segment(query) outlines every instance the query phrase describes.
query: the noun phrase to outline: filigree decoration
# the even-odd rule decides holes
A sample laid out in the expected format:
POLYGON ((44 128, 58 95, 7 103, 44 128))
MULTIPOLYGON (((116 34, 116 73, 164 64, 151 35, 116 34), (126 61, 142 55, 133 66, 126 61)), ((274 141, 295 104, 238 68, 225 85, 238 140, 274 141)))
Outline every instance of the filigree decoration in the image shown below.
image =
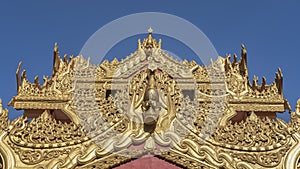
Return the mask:
POLYGON ((242 45, 242 49, 241 60, 237 61, 237 57, 234 53, 234 59, 232 63, 230 60, 231 56, 227 55, 224 59, 219 57, 214 63, 213 61, 211 65, 205 66, 200 66, 195 62, 193 61, 189 63, 187 61, 185 62, 193 71, 194 77, 200 82, 198 87, 200 92, 206 95, 221 95, 229 93, 229 98, 233 98, 237 96, 243 96, 243 99, 266 99, 276 101, 283 100, 282 89, 283 77, 280 67, 276 73, 275 81, 271 85, 266 84, 266 79, 262 77, 262 84, 258 86, 258 80, 255 76, 253 82, 251 85, 248 79, 247 54, 244 45, 242 45), (213 81, 226 81, 226 85, 227 91, 222 91, 217 88, 213 88, 205 84, 201 85, 201 83, 208 82, 212 84, 213 81), (215 71, 214 66, 215 68, 217 64, 221 64, 225 71, 224 72, 225 76, 224 78, 222 74, 222 70, 215 71), (227 79, 223 80, 225 78, 227 79))
MULTIPOLYGON (((176 84, 175 80, 172 79, 166 72, 158 70, 156 70, 155 72, 154 70, 155 85, 160 94, 164 96, 161 97, 165 97, 169 92, 172 97, 173 102, 176 107, 176 111, 180 111, 180 104, 182 100, 182 96, 181 92, 179 88, 176 84)), ((139 106, 144 98, 144 95, 139 94, 141 93, 145 93, 146 92, 147 84, 149 84, 149 79, 147 79, 147 77, 149 78, 148 71, 150 70, 143 70, 138 74, 134 77, 132 79, 129 88, 129 92, 130 100, 132 100, 134 105, 136 105, 136 107, 135 108, 139 106)))
POLYGON ((52 158, 47 165, 39 165, 36 167, 45 168, 88 168, 92 167, 101 166, 101 168, 111 168, 117 165, 119 165, 136 158, 138 158, 146 154, 148 152, 144 150, 134 149, 123 149, 120 151, 110 152, 112 151, 106 151, 92 142, 91 142, 78 147, 74 147, 72 151, 68 155, 63 157, 64 158, 52 158))
POLYGON ((6 159, 21 159, 15 162, 24 165, 34 165, 41 168, 95 168, 98 164, 103 168, 110 168, 149 153, 181 166, 189 168, 252 168, 263 167, 268 168, 283 167, 283 161, 289 162, 286 154, 293 155, 299 148, 300 120, 300 100, 288 126, 280 119, 258 118, 254 113, 267 112, 276 113, 289 109, 288 102, 284 100, 282 86, 283 77, 280 68, 276 74, 275 80, 271 85, 266 84, 266 79, 262 77, 262 82, 259 86, 257 76, 251 84, 248 79, 247 54, 244 44, 242 45, 240 61, 235 54, 232 62, 229 55, 224 58, 220 57, 209 65, 201 66, 194 61, 178 61, 161 49, 161 41, 157 42, 152 36, 151 28, 148 37, 142 42, 138 40, 138 49, 123 60, 104 61, 98 65, 93 65, 81 56, 74 57, 66 55, 60 59, 57 43, 54 48, 54 60, 52 78, 44 77, 44 83, 39 85, 39 78, 35 77, 34 82, 29 82, 26 77, 26 71, 20 73, 21 62, 16 72, 18 95, 13 98, 10 104, 17 109, 62 110, 75 122, 65 123, 56 120, 46 111, 39 117, 29 121, 21 116, 11 123, 7 119, 7 110, 3 110, 0 103, 0 127, 1 135, 0 146, 1 152, 11 157, 6 159), (244 121, 233 123, 228 119, 241 112, 251 112, 250 116, 244 121), (196 90, 194 99, 184 98, 180 86, 187 90, 196 90), (144 147, 143 151, 129 149, 137 145, 144 147), (154 130, 146 128, 154 123, 154 130))
MULTIPOLYGON (((119 103, 117 103, 120 112, 125 112, 127 117, 135 123, 141 123, 138 125, 145 123, 147 118, 155 119, 155 124, 157 121, 156 130, 167 130, 170 126, 171 123, 180 109, 180 104, 182 99, 182 95, 180 90, 175 81, 168 74, 163 71, 157 70, 152 71, 148 69, 141 72, 132 78, 129 88, 129 93, 130 103, 127 101, 122 101, 119 103), (126 105, 120 105, 120 103, 124 103, 126 105)), ((128 98, 126 95, 122 98, 128 98)))
POLYGON ((254 152, 250 152, 252 153, 246 152, 231 152, 229 153, 233 156, 232 157, 240 159, 242 161, 247 162, 251 164, 257 164, 263 167, 267 167, 271 168, 272 167, 276 167, 281 163, 283 158, 291 146, 289 145, 285 145, 281 147, 278 150, 274 151, 258 152, 260 153, 254 152))
POLYGON ((0 98, 0 132, 3 130, 7 129, 8 126, 10 122, 9 123, 8 116, 8 111, 7 109, 3 109, 2 105, 2 101, 0 98))
MULTIPOLYGON (((92 138, 103 134, 109 129, 113 126, 117 129, 115 132, 124 130, 124 128, 127 124, 124 123, 124 120, 122 121, 124 115, 122 112, 118 111, 115 105, 115 101, 114 101, 112 96, 109 96, 107 99, 95 100, 95 94, 93 89, 89 90, 84 90, 88 92, 82 93, 79 86, 79 88, 75 90, 74 98, 75 96, 72 106, 73 111, 80 120, 80 123, 89 137, 92 138)), ((108 137, 107 133, 101 140, 108 137)))
MULTIPOLYGON (((197 117, 198 118, 203 119, 203 122, 202 119, 200 123, 203 124, 204 121, 206 116, 205 117, 205 112, 201 111, 197 111, 200 109, 198 109, 199 105, 198 106, 198 101, 195 100, 193 101, 192 102, 188 96, 184 98, 183 97, 181 104, 181 108, 177 115, 177 119, 184 125, 191 130, 193 130, 194 124, 194 123, 197 117)), ((178 128, 180 128, 179 126, 178 128)), ((199 126, 200 128, 200 125, 199 126)), ((176 127, 175 128, 176 130, 176 127)))
MULTIPOLYGON (((253 82, 251 86, 249 82, 248 84, 249 88, 249 92, 245 95, 251 98, 267 99, 274 100, 279 100, 283 98, 281 93, 282 93, 281 89, 277 86, 281 86, 282 81, 278 80, 269 85, 266 84, 266 80, 263 76, 261 86, 259 86, 257 85, 258 79, 255 75, 253 82)), ((282 75, 280 76, 277 74, 281 74, 280 69, 279 70, 280 73, 276 73, 276 75, 278 75, 278 78, 282 78, 282 75)))
POLYGON ((228 106, 225 99, 223 98, 214 98, 212 102, 208 102, 200 103, 196 110, 197 114, 193 124, 195 131, 199 136, 202 135, 201 137, 206 137, 211 135, 215 131, 218 126, 222 126, 223 124, 227 122, 234 112, 231 111, 228 106))
POLYGON ((176 60, 165 51, 160 49, 153 49, 149 51, 151 52, 146 53, 147 57, 147 60, 148 68, 152 70, 159 69, 167 73, 175 79, 179 79, 183 78, 187 81, 195 82, 194 77, 192 71, 188 66, 177 60, 176 60))
POLYGON ((192 71, 195 78, 198 84, 202 84, 204 85, 209 82, 210 85, 214 84, 216 82, 225 82, 224 60, 224 59, 220 57, 218 57, 218 59, 214 61, 213 62, 212 60, 210 65, 201 66, 199 65, 194 61, 189 62, 191 63, 186 63, 192 71))
POLYGON ((89 138, 85 136, 85 134, 81 127, 73 123, 74 122, 68 123, 63 123, 52 118, 46 110, 41 116, 37 118, 32 120, 31 122, 27 123, 27 118, 20 117, 13 122, 13 128, 10 132, 10 138, 13 143, 19 146, 26 147, 37 148, 50 147, 54 148, 57 147, 61 147, 78 144, 88 140, 89 138))
POLYGON ((221 146, 228 146, 228 148, 251 151, 262 151, 266 149, 271 150, 279 147, 285 144, 289 141, 289 134, 285 125, 284 122, 278 119, 275 122, 267 117, 262 119, 258 118, 254 113, 251 113, 250 117, 247 118, 246 121, 242 121, 238 123, 233 123, 235 124, 229 123, 223 127, 219 127, 211 137, 221 146))
POLYGON ((107 63, 103 62, 101 66, 92 65, 89 60, 85 60, 82 56, 73 57, 73 56, 68 57, 66 54, 63 59, 60 58, 57 44, 55 44, 54 51, 54 58, 53 73, 51 78, 43 77, 44 83, 39 85, 39 78, 40 77, 36 76, 33 83, 29 82, 26 77, 26 71, 24 70, 20 76, 21 62, 19 65, 18 69, 16 73, 17 78, 18 94, 19 95, 15 96, 9 104, 12 105, 17 101, 22 100, 55 100, 66 101, 71 100, 72 94, 73 89, 74 91, 74 84, 78 81, 83 81, 90 80, 94 81, 100 78, 101 79, 105 78, 112 71, 103 69, 105 68, 112 69, 112 66, 117 64, 115 62, 107 63))
POLYGON ((291 112, 291 119, 289 123, 289 127, 291 132, 293 133, 297 132, 300 133, 300 116, 294 112, 291 112))
POLYGON ((171 158, 173 158, 172 162, 179 162, 179 164, 184 165, 189 165, 186 167, 191 168, 196 168, 193 166, 197 164, 199 165, 208 167, 213 168, 249 168, 247 169, 252 168, 251 166, 242 162, 235 161, 232 156, 227 155, 227 153, 222 152, 219 148, 211 146, 204 144, 199 145, 199 142, 195 142, 189 139, 183 139, 176 144, 178 145, 174 145, 170 151, 176 152, 177 156, 177 157, 172 156, 170 157, 170 154, 166 154, 165 152, 161 153, 162 154, 158 156, 171 158))
POLYGON ((43 161, 53 160, 54 159, 63 156, 61 155, 66 155, 72 152, 72 148, 56 149, 25 149, 22 147, 16 146, 12 144, 11 145, 12 149, 13 147, 14 152, 18 155, 20 160, 25 164, 32 165, 40 163, 43 161))
POLYGON ((292 133, 300 133, 300 100, 299 98, 296 105, 296 109, 295 112, 291 112, 290 115, 291 115, 291 119, 289 123, 288 122, 289 131, 292 133))
POLYGON ((238 96, 242 95, 247 92, 248 88, 247 84, 248 80, 244 78, 241 77, 243 76, 239 76, 234 74, 229 74, 226 79, 228 92, 234 96, 238 96))
POLYGON ((126 131, 125 130, 128 128, 129 120, 125 118, 124 119, 119 122, 121 123, 117 123, 119 124, 114 126, 114 130, 118 132, 118 133, 122 133, 126 131))
POLYGON ((235 53, 233 62, 230 61, 230 55, 227 55, 225 59, 223 60, 225 61, 224 65, 227 78, 227 87, 231 94, 236 95, 240 95, 240 94, 250 97, 248 98, 267 99, 278 100, 282 99, 282 82, 283 76, 280 68, 278 68, 278 72, 276 72, 275 82, 269 85, 266 84, 266 80, 263 76, 262 80, 262 84, 258 86, 258 79, 255 75, 253 81, 251 85, 248 79, 247 57, 247 53, 244 45, 242 45, 241 54, 241 60, 237 62, 237 57, 235 53))
MULTIPOLYGON (((16 84, 19 86, 18 90, 18 94, 16 98, 16 99, 21 97, 24 98, 31 97, 33 96, 37 98, 42 97, 50 97, 51 99, 55 99, 55 95, 56 96, 60 95, 61 97, 66 99, 69 95, 72 88, 71 81, 73 75, 73 71, 75 64, 78 60, 82 60, 82 58, 78 57, 75 58, 71 57, 69 62, 66 55, 65 54, 64 61, 63 61, 59 58, 58 53, 55 53, 55 59, 56 57, 55 64, 53 70, 53 77, 49 79, 48 77, 44 77, 43 80, 44 80, 44 84, 40 85, 38 76, 35 77, 34 83, 30 83, 27 79, 26 77, 26 73, 25 69, 22 73, 21 77, 20 78, 19 71, 17 71, 17 81, 21 82, 19 83, 21 84, 16 84)), ((20 68, 21 64, 20 63, 18 70, 20 70, 20 68)))

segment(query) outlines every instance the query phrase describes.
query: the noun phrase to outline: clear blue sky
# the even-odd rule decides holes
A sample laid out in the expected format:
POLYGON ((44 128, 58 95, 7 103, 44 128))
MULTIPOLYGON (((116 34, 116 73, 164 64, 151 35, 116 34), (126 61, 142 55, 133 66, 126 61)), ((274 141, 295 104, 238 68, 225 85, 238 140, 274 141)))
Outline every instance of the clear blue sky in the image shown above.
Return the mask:
MULTIPOLYGON (((240 53, 240 43, 245 43, 248 53, 248 64, 251 82, 254 74, 260 77, 265 76, 269 83, 273 81, 277 68, 281 67, 284 77, 284 95, 294 110, 296 101, 300 96, 300 89, 296 87, 300 82, 300 60, 298 52, 300 45, 300 21, 300 1, 281 1, 277 0, 269 1, 180 1, 116 1, 112 0, 103 2, 97 1, 52 1, 30 1, 0 2, 0 38, 1 60, 0 73, 1 81, 0 93, 4 106, 10 109, 10 120, 21 114, 6 105, 16 93, 16 84, 15 73, 19 61, 23 61, 23 66, 27 71, 27 76, 31 82, 35 76, 51 75, 52 67, 52 52, 54 42, 58 42, 61 56, 66 53, 76 55, 89 37, 102 26, 113 20, 126 15, 141 12, 162 12, 176 15, 189 21, 201 29, 211 41, 221 56, 227 54, 240 53)), ((116 56, 121 59, 136 49, 136 35, 133 40, 126 40, 117 45, 108 55, 116 56)), ((191 53, 180 50, 174 52, 182 57, 189 57, 191 53)), ((289 119, 289 114, 279 115, 285 120, 289 119)))

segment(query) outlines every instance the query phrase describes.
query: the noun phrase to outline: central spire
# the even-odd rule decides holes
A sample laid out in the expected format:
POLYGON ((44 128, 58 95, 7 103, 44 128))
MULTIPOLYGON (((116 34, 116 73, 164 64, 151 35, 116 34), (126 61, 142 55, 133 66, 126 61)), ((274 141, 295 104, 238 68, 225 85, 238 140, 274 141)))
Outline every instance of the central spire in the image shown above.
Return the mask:
POLYGON ((138 48, 140 49, 144 49, 159 48, 160 50, 161 46, 161 40, 160 38, 158 43, 157 44, 156 39, 155 40, 152 36, 153 29, 150 27, 148 30, 148 37, 144 39, 142 45, 140 39, 138 41, 138 48))
POLYGON ((152 33, 152 31, 153 31, 151 27, 148 29, 148 33, 152 33))

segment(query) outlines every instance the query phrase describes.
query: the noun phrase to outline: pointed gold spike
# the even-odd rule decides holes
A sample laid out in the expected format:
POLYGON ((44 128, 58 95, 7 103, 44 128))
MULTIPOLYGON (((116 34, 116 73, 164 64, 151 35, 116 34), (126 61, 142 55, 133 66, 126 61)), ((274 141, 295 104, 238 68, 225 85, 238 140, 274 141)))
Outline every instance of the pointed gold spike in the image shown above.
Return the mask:
POLYGON ((21 79, 22 81, 26 79, 26 70, 23 70, 22 74, 21 75, 21 79))
POLYGON ((58 46, 57 42, 55 42, 54 47, 54 52, 58 52, 58 46))
POLYGON ((150 27, 148 30, 148 33, 152 33, 153 31, 154 30, 150 27))
POLYGON ((17 69, 16 74, 17 88, 17 92, 19 93, 20 86, 21 86, 20 71, 22 65, 22 61, 20 61, 17 69))
POLYGON ((152 36, 153 31, 151 27, 148 30, 148 37, 143 40, 143 43, 140 42, 142 41, 138 40, 138 45, 139 49, 143 49, 158 48, 160 49, 161 47, 161 38, 157 44, 156 38, 155 40, 152 36))
POLYGON ((266 78, 264 77, 262 77, 262 80, 261 91, 265 89, 266 83, 266 78))
POLYGON ((39 77, 37 76, 35 76, 34 81, 35 85, 39 86, 39 77))

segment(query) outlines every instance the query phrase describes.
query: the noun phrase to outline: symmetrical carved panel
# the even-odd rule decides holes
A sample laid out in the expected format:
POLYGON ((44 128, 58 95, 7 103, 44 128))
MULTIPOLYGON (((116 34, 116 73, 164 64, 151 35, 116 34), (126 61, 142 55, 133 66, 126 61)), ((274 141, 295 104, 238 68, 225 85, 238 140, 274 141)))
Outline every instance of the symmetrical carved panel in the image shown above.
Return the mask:
POLYGON ((36 110, 43 112, 33 119, 28 119, 22 116, 12 122, 8 121, 8 111, 0 107, 0 152, 4 168, 111 168, 143 156, 154 156, 185 168, 294 168, 299 167, 300 149, 300 100, 295 112, 291 112, 291 121, 287 123, 279 119, 266 117, 262 119, 255 114, 283 112, 290 109, 288 102, 283 98, 283 76, 280 68, 276 74, 275 81, 271 84, 267 84, 263 77, 260 86, 256 76, 251 84, 248 77, 247 60, 247 53, 244 45, 242 45, 240 61, 235 54, 232 62, 229 55, 220 57, 209 65, 202 66, 193 61, 178 61, 174 59, 161 49, 161 41, 154 40, 151 28, 148 37, 142 41, 138 40, 138 50, 123 60, 104 61, 98 65, 92 64, 81 56, 60 58, 57 44, 54 48, 54 60, 52 78, 44 77, 44 83, 40 84, 37 76, 32 84, 26 79, 26 71, 20 73, 21 63, 17 70, 17 95, 11 100, 10 105, 17 109, 36 110), (62 122, 54 118, 53 113, 56 109, 70 117, 71 122, 62 122), (245 113, 246 118, 236 123, 230 120, 241 113, 245 113))

